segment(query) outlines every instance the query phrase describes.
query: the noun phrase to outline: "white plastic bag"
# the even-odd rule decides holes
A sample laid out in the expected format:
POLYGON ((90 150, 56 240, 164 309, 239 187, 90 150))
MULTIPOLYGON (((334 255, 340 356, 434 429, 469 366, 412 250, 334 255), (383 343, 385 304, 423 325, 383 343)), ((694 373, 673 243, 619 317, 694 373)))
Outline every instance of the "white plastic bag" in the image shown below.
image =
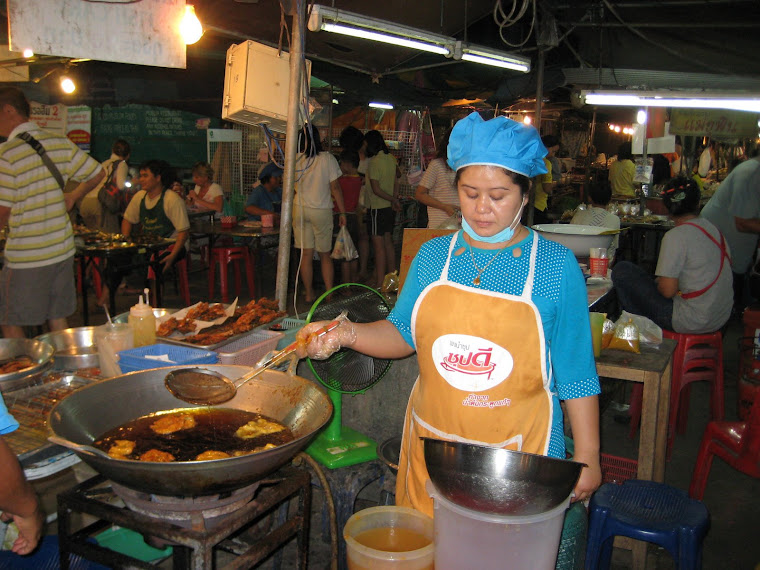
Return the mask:
POLYGON ((663 338, 662 329, 647 317, 623 311, 617 323, 626 322, 630 319, 636 324, 639 330, 639 337, 640 343, 656 347, 660 345, 663 338))
POLYGON ((337 236, 335 245, 331 255, 332 258, 347 261, 359 258, 358 252, 354 244, 346 227, 341 227, 337 236))

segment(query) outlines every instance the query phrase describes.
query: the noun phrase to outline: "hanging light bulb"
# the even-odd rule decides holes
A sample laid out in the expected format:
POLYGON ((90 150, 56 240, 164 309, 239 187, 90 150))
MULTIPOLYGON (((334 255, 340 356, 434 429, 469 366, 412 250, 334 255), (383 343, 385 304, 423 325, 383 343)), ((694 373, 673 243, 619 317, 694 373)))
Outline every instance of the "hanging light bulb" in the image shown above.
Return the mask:
POLYGON ((646 124, 647 120, 647 113, 645 110, 641 109, 637 112, 636 118, 636 122, 639 124, 646 124))
POLYGON ((27 48, 23 50, 23 57, 28 59, 29 58, 30 58, 35 55, 34 54, 33 50, 31 48, 27 48))
POLYGON ((529 125, 532 123, 532 119, 530 116, 526 115, 523 119, 523 123, 527 125, 529 125))
POLYGON ((60 84, 62 89, 64 93, 69 94, 73 93, 76 89, 76 85, 72 79, 66 76, 61 78, 61 82, 60 84))
POLYGON ((190 5, 185 5, 185 13, 180 24, 180 32, 185 43, 188 45, 196 43, 203 36, 203 29, 201 23, 195 13, 194 6, 190 5))

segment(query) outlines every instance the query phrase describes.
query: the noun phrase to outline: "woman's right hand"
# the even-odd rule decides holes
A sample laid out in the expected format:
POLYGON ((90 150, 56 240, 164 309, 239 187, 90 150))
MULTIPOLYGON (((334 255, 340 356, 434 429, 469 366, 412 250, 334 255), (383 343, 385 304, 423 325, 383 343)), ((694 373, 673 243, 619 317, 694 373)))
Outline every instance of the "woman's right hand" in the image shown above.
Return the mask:
POLYGON ((320 329, 328 325, 332 321, 321 321, 311 323, 305 326, 298 332, 296 337, 298 358, 303 358, 307 357, 318 360, 323 360, 328 358, 343 347, 351 347, 356 340, 356 332, 352 322, 343 316, 339 325, 332 330, 319 336, 315 335, 320 329))
POLYGON ((458 207, 448 204, 444 204, 442 210, 446 213, 447 217, 451 217, 452 216, 458 211, 458 207))

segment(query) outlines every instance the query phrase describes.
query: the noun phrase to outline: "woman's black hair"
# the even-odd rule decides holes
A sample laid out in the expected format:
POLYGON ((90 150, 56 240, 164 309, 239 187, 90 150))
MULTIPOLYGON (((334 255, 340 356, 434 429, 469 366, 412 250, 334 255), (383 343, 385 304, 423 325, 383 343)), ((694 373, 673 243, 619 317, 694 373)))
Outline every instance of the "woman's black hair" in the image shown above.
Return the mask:
POLYGON ((631 142, 628 141, 621 144, 618 149, 617 158, 619 160, 629 160, 633 159, 631 142))
MULTIPOLYGON (((490 168, 496 168, 502 170, 514 183, 518 185, 523 196, 527 195, 531 188, 531 179, 524 175, 499 166, 485 165, 490 168)), ((461 173, 470 166, 465 166, 456 171, 454 184, 457 186, 461 173)))
POLYGON ((701 194, 699 187, 695 180, 681 176, 672 179, 665 184, 665 189, 662 194, 663 202, 672 217, 677 217, 689 214, 698 214, 701 194))
POLYGON ((365 135, 365 139, 367 143, 366 152, 367 157, 372 157, 376 155, 381 151, 382 151, 389 155, 389 150, 380 132, 376 130, 370 130, 365 135))
POLYGON ((339 139, 339 143, 342 148, 358 151, 362 146, 365 137, 359 129, 350 125, 345 127, 341 133, 339 139))
POLYGON ((317 129, 312 125, 306 124, 299 133, 298 142, 298 150, 303 153, 309 156, 313 155, 315 156, 323 151, 323 150, 317 129))

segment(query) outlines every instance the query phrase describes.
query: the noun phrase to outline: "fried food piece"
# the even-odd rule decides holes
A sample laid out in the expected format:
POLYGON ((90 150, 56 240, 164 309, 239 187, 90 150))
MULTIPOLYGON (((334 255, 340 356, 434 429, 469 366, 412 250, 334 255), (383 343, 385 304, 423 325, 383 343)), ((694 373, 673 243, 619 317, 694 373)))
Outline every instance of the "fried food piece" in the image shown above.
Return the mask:
POLYGON ((259 308, 267 310, 275 311, 279 311, 279 301, 274 299, 269 299, 265 297, 260 298, 257 303, 259 308))
POLYGON ((272 443, 267 443, 266 445, 259 447, 255 448, 252 453, 257 453, 271 449, 272 449, 278 446, 272 443))
POLYGON ((187 313, 186 318, 204 321, 211 321, 226 315, 225 314, 225 309, 223 305, 218 303, 210 306, 208 302, 201 302, 187 313))
POLYGON ((197 461, 203 461, 221 459, 232 457, 229 454, 221 451, 208 450, 199 454, 195 459, 197 461))
POLYGON ((157 420, 151 424, 151 428, 155 433, 163 435, 174 433, 181 430, 190 429, 196 426, 196 422, 195 417, 191 414, 179 413, 177 414, 169 414, 162 416, 157 420))
POLYGON ((247 423, 236 430, 235 436, 242 439, 252 439, 260 436, 278 432, 286 429, 281 424, 262 418, 258 418, 247 423))
POLYGON ((32 367, 34 364, 31 358, 27 356, 21 356, 11 360, 0 366, 0 374, 12 373, 32 367))
POLYGON ((179 327, 179 322, 175 317, 171 317, 159 325, 157 330, 156 335, 162 337, 167 337, 173 333, 179 327))
POLYGON ((171 454, 157 449, 151 449, 139 456, 139 461, 156 462, 171 462, 175 461, 175 457, 171 454))
POLYGON ((179 321, 177 329, 179 332, 186 333, 195 332, 196 322, 195 320, 187 317, 179 321))
POLYGON ((108 455, 116 459, 125 459, 133 453, 136 443, 130 440, 115 440, 113 444, 108 451, 108 455))

